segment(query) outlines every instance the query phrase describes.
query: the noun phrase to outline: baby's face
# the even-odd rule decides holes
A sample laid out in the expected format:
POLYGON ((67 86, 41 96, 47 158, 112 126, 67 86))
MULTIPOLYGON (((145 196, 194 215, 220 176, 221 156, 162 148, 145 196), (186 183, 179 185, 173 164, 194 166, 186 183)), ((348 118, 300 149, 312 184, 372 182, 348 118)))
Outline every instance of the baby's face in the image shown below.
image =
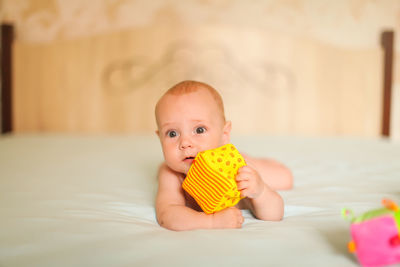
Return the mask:
POLYGON ((187 174, 195 156, 202 151, 215 148, 225 144, 229 143, 230 123, 225 123, 221 112, 214 99, 208 91, 204 90, 198 90, 198 91, 182 95, 167 95, 159 102, 158 111, 156 115, 158 120, 158 133, 161 143, 166 164, 175 171, 187 174))

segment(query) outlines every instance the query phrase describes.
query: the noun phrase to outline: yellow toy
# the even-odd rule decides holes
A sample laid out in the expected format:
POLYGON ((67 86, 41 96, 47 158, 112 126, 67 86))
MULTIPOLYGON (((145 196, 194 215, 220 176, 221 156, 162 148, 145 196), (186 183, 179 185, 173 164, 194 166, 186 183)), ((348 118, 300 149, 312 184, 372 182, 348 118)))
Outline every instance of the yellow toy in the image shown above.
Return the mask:
POLYGON ((246 165, 244 158, 232 144, 228 144, 217 148, 204 151, 199 153, 195 158, 182 185, 183 189, 193 197, 206 214, 211 214, 228 207, 236 205, 242 198, 240 196, 235 179, 239 168, 246 165))

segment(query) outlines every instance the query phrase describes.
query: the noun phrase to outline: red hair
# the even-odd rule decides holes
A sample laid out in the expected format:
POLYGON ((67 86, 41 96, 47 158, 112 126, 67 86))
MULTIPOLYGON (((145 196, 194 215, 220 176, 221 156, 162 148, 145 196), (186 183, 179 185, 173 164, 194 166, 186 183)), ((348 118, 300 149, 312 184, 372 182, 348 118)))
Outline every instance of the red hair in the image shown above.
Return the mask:
POLYGON ((194 92, 196 92, 203 89, 209 92, 215 101, 219 110, 220 110, 224 123, 225 121, 225 117, 223 101, 221 95, 211 86, 205 83, 191 80, 187 80, 179 83, 173 86, 164 93, 157 103, 155 109, 156 119, 157 121, 157 112, 159 104, 161 100, 164 96, 169 95, 182 95, 194 92))

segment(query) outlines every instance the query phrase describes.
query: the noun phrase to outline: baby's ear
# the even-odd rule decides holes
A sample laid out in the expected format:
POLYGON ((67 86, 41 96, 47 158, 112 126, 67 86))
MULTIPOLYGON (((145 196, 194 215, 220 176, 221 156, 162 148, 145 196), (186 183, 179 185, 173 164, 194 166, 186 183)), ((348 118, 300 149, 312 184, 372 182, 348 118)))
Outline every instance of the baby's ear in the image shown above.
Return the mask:
POLYGON ((223 129, 223 144, 227 144, 230 143, 230 134, 232 126, 231 121, 226 121, 223 129))

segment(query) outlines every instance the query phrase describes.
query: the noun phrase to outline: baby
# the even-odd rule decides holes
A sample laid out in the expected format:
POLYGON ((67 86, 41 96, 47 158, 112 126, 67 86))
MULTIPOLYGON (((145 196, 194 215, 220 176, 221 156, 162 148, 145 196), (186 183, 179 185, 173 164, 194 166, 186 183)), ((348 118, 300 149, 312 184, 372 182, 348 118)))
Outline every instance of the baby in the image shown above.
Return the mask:
POLYGON ((184 81, 172 87, 161 97, 156 106, 155 113, 158 130, 156 131, 161 143, 165 161, 160 167, 158 174, 159 183, 156 201, 156 213, 159 224, 163 227, 173 230, 207 229, 214 228, 240 228, 244 219, 239 209, 250 209, 256 218, 263 220, 282 220, 284 207, 282 197, 274 190, 291 189, 293 179, 290 170, 276 161, 265 159, 256 159, 242 153, 247 165, 240 168, 236 177, 237 186, 243 198, 237 206, 228 208, 209 215, 203 212, 193 198, 182 189, 182 184, 195 156, 199 152, 215 148, 230 143, 231 122, 225 120, 224 110, 222 98, 215 89, 204 83, 193 81, 184 81))

